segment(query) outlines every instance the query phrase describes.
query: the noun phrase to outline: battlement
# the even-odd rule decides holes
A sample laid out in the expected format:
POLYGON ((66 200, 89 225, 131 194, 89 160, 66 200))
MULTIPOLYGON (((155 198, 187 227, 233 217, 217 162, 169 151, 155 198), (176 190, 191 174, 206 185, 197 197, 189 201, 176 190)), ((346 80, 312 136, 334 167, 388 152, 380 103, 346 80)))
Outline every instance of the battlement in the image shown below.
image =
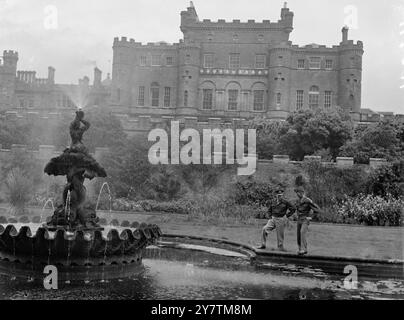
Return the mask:
POLYGON ((18 52, 13 50, 4 50, 3 53, 3 58, 10 57, 17 58, 18 60, 18 52))
POLYGON ((213 29, 230 29, 234 28, 239 29, 253 29, 274 30, 283 29, 285 26, 280 19, 278 22, 272 22, 269 20, 264 20, 258 22, 254 20, 249 20, 245 22, 238 20, 226 21, 222 19, 216 20, 218 21, 213 21, 209 19, 205 19, 201 21, 196 21, 192 23, 186 25, 183 27, 190 28, 213 29))
POLYGON ((130 38, 129 41, 127 37, 123 37, 119 38, 120 37, 115 37, 114 40, 114 44, 113 42, 114 47, 118 47, 120 46, 124 47, 143 48, 158 48, 171 49, 175 49, 178 47, 178 43, 173 44, 161 41, 162 42, 150 42, 145 44, 141 42, 136 42, 134 39, 130 38))
POLYGON ((181 30, 190 29, 232 29, 232 28, 249 30, 250 29, 275 30, 283 30, 286 28, 290 32, 293 28, 293 18, 294 14, 288 8, 284 7, 281 12, 281 19, 276 22, 271 22, 270 20, 256 21, 252 19, 243 22, 237 19, 231 21, 227 21, 222 19, 215 21, 208 19, 199 20, 193 5, 186 10, 181 12, 181 30))

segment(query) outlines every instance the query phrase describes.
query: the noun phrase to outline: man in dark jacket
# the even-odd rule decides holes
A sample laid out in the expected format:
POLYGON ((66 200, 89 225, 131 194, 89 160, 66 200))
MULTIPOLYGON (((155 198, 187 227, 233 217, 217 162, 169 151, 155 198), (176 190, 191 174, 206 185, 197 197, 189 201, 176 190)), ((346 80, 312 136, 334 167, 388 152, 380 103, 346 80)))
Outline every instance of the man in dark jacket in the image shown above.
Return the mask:
POLYGON ((305 191, 303 187, 300 186, 295 188, 295 191, 298 197, 296 205, 297 219, 297 241, 299 249, 298 254, 300 255, 304 255, 308 253, 307 248, 307 233, 311 218, 311 212, 320 212, 320 207, 305 195, 305 191))
POLYGON ((275 200, 269 205, 268 209, 268 213, 270 217, 269 221, 266 225, 262 230, 262 245, 257 249, 265 249, 266 247, 267 234, 275 229, 277 233, 277 239, 278 249, 281 251, 286 251, 283 246, 284 238, 284 231, 287 224, 288 218, 290 216, 295 212, 296 208, 289 201, 284 198, 284 192, 283 188, 279 188, 276 192, 275 200))

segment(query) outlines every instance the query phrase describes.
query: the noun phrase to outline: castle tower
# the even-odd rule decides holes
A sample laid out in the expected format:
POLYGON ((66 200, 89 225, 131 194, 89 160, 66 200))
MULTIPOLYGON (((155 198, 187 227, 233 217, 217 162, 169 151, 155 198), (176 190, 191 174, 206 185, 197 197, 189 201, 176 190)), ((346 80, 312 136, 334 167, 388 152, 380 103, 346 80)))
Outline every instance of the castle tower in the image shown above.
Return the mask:
POLYGON ((347 110, 354 112, 359 112, 361 108, 361 98, 362 76, 362 57, 364 52, 363 48, 363 44, 360 40, 355 45, 353 41, 348 39, 348 28, 344 27, 342 30, 342 41, 339 48, 339 66, 338 105, 347 110))
POLYGON ((113 80, 112 84, 113 84, 111 95, 111 101, 112 105, 116 107, 125 106, 132 106, 132 92, 131 88, 132 78, 132 73, 133 67, 132 63, 134 60, 133 52, 131 49, 131 45, 125 36, 120 39, 118 38, 114 38, 113 53, 113 71, 112 76, 113 80))
POLYGON ((3 51, 3 62, 0 66, 0 111, 5 110, 13 106, 15 101, 14 102, 15 96, 15 87, 16 77, 18 58, 18 53, 15 51, 3 51))
POLYGON ((290 110, 291 101, 290 100, 290 95, 291 71, 289 66, 292 64, 292 55, 289 42, 285 42, 271 48, 269 58, 268 95, 268 114, 274 118, 285 118, 290 110))
POLYGON ((188 27, 199 21, 198 16, 191 0, 190 6, 186 11, 181 11, 181 30, 184 35, 184 40, 179 43, 179 57, 178 80, 178 108, 177 113, 184 115, 197 115, 198 111, 197 110, 199 106, 199 93, 198 89, 199 81, 199 72, 201 64, 200 58, 201 54, 201 48, 199 44, 195 42, 192 31, 188 27))

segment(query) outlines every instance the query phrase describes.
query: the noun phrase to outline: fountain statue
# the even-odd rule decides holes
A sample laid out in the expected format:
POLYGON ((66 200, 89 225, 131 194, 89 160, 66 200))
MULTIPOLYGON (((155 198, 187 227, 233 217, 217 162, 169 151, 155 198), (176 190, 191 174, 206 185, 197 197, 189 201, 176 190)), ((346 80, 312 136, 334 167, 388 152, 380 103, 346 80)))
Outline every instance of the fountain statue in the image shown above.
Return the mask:
POLYGON ((63 226, 76 229, 81 228, 88 229, 99 228, 98 221, 95 210, 89 203, 86 198, 86 189, 84 185, 85 178, 91 180, 96 177, 106 177, 107 175, 105 171, 89 153, 87 149, 82 142, 83 134, 90 128, 90 124, 84 118, 84 112, 80 110, 76 112, 76 117, 70 125, 71 146, 65 150, 61 156, 52 159, 45 168, 45 174, 57 176, 61 175, 67 177, 67 183, 63 192, 63 202, 56 210, 48 226, 52 227, 63 226))
POLYGON ((142 266, 142 255, 145 248, 156 241, 161 235, 160 228, 155 225, 123 222, 121 227, 117 226, 102 225, 96 214, 96 209, 86 197, 85 179, 91 180, 97 177, 105 178, 107 173, 90 154, 88 150, 82 141, 83 135, 90 127, 90 123, 84 119, 85 115, 83 111, 79 110, 70 126, 71 145, 59 156, 50 160, 44 170, 47 175, 66 176, 67 183, 63 191, 63 202, 55 208, 53 215, 47 223, 43 224, 33 222, 40 220, 35 217, 30 221, 25 217, 21 218, 19 223, 4 217, 0 217, 0 274, 6 274, 12 277, 22 276, 27 278, 42 279, 45 266, 52 265, 57 267, 60 280, 70 281, 75 280, 104 280, 129 276, 140 271, 142 266))

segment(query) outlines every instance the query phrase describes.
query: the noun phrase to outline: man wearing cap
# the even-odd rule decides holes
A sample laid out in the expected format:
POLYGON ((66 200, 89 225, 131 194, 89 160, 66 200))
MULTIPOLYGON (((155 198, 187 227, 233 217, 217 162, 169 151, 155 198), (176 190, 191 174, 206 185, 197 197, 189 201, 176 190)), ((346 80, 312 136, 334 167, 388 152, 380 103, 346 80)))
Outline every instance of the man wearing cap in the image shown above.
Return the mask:
POLYGON ((284 238, 284 230, 287 223, 287 218, 293 214, 296 210, 294 205, 288 201, 283 197, 284 193, 283 187, 276 190, 276 195, 274 200, 268 208, 268 213, 270 217, 271 217, 266 225, 262 230, 262 245, 257 249, 265 249, 266 247, 267 234, 275 229, 277 233, 277 239, 278 249, 281 251, 286 251, 283 246, 284 238))
POLYGON ((298 199, 296 204, 297 220, 297 243, 299 248, 298 255, 304 255, 308 253, 307 248, 307 234, 309 225, 312 218, 310 216, 312 212, 320 212, 319 206, 306 196, 304 188, 301 185, 295 188, 296 195, 297 193, 298 199))

